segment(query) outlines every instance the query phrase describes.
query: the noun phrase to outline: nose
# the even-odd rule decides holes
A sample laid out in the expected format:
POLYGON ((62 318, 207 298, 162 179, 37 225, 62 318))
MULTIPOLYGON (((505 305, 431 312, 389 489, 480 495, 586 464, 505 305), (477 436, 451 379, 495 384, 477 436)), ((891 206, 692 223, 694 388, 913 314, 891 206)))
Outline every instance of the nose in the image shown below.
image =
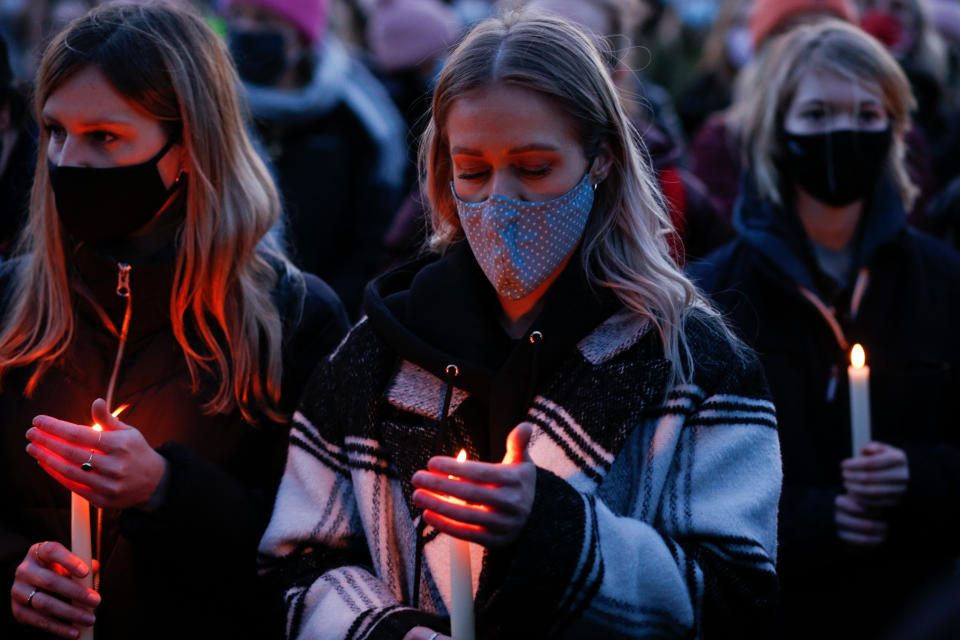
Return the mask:
POLYGON ((506 169, 493 170, 493 174, 489 183, 489 192, 484 196, 498 195, 504 197, 521 200, 522 199, 518 183, 515 177, 506 169))
POLYGON ((52 138, 50 141, 48 154, 48 158, 58 166, 90 166, 85 147, 80 137, 67 133, 59 146, 52 138))

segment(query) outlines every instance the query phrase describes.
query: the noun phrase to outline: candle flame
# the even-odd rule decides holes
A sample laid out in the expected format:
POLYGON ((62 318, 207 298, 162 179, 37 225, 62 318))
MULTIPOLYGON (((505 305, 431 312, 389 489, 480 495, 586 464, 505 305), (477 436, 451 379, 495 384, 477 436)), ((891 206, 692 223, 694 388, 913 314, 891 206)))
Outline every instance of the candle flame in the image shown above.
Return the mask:
POLYGON ((456 459, 458 463, 461 463, 465 461, 467 456, 467 453, 465 449, 461 449, 456 459))
POLYGON ((863 348, 860 344, 855 344, 851 351, 851 363, 854 368, 859 369, 863 368, 865 365, 865 352, 863 348))
MULTIPOLYGON (((124 404, 119 407, 110 414, 114 417, 118 417, 122 412, 126 410, 129 406, 128 404, 124 404)), ((98 432, 103 431, 103 427, 97 423, 95 423, 91 426, 93 430, 98 432)))

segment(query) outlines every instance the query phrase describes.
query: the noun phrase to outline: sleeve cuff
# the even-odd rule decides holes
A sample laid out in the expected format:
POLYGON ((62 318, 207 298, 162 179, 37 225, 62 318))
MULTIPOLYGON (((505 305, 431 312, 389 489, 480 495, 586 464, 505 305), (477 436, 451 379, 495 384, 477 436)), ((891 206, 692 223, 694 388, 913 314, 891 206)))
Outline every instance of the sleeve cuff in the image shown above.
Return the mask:
POLYGON ((527 523, 516 543, 507 549, 491 551, 486 558, 477 595, 478 635, 485 637, 498 637, 505 633, 512 635, 540 634, 549 624, 550 619, 570 587, 579 562, 584 541, 587 516, 583 497, 568 483, 549 471, 538 468, 534 504, 527 523))

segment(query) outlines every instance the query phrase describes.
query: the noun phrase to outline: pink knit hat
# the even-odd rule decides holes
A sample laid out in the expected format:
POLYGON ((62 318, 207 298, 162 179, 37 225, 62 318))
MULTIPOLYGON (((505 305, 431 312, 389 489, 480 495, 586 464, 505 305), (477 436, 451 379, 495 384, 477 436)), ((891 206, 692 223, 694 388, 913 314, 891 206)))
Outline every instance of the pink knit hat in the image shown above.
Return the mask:
POLYGON ((457 21, 450 8, 438 0, 387 0, 378 5, 370 17, 367 26, 367 41, 379 68, 388 73, 411 68, 428 59, 441 53, 456 40, 458 33, 457 21))
POLYGON ((749 28, 755 49, 771 35, 791 19, 807 14, 818 13, 827 13, 852 23, 856 23, 857 17, 856 10, 851 0, 754 0, 749 19, 749 28))
POLYGON ((306 38, 311 45, 316 44, 325 31, 329 6, 329 0, 220 0, 221 10, 225 12, 235 4, 248 4, 263 7, 290 21, 306 38))

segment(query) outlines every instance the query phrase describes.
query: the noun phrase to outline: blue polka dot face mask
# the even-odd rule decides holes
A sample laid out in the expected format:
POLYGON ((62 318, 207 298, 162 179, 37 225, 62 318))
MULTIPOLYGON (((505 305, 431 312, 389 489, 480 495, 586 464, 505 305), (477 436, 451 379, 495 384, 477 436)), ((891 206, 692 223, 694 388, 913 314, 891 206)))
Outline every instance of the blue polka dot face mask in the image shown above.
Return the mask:
POLYGON ((543 202, 529 202, 496 195, 477 203, 464 202, 457 194, 451 181, 451 187, 462 226, 473 254, 488 279, 501 296, 516 300, 526 297, 542 285, 572 252, 581 238, 594 201, 594 190, 586 174, 574 188, 555 199, 543 202))

